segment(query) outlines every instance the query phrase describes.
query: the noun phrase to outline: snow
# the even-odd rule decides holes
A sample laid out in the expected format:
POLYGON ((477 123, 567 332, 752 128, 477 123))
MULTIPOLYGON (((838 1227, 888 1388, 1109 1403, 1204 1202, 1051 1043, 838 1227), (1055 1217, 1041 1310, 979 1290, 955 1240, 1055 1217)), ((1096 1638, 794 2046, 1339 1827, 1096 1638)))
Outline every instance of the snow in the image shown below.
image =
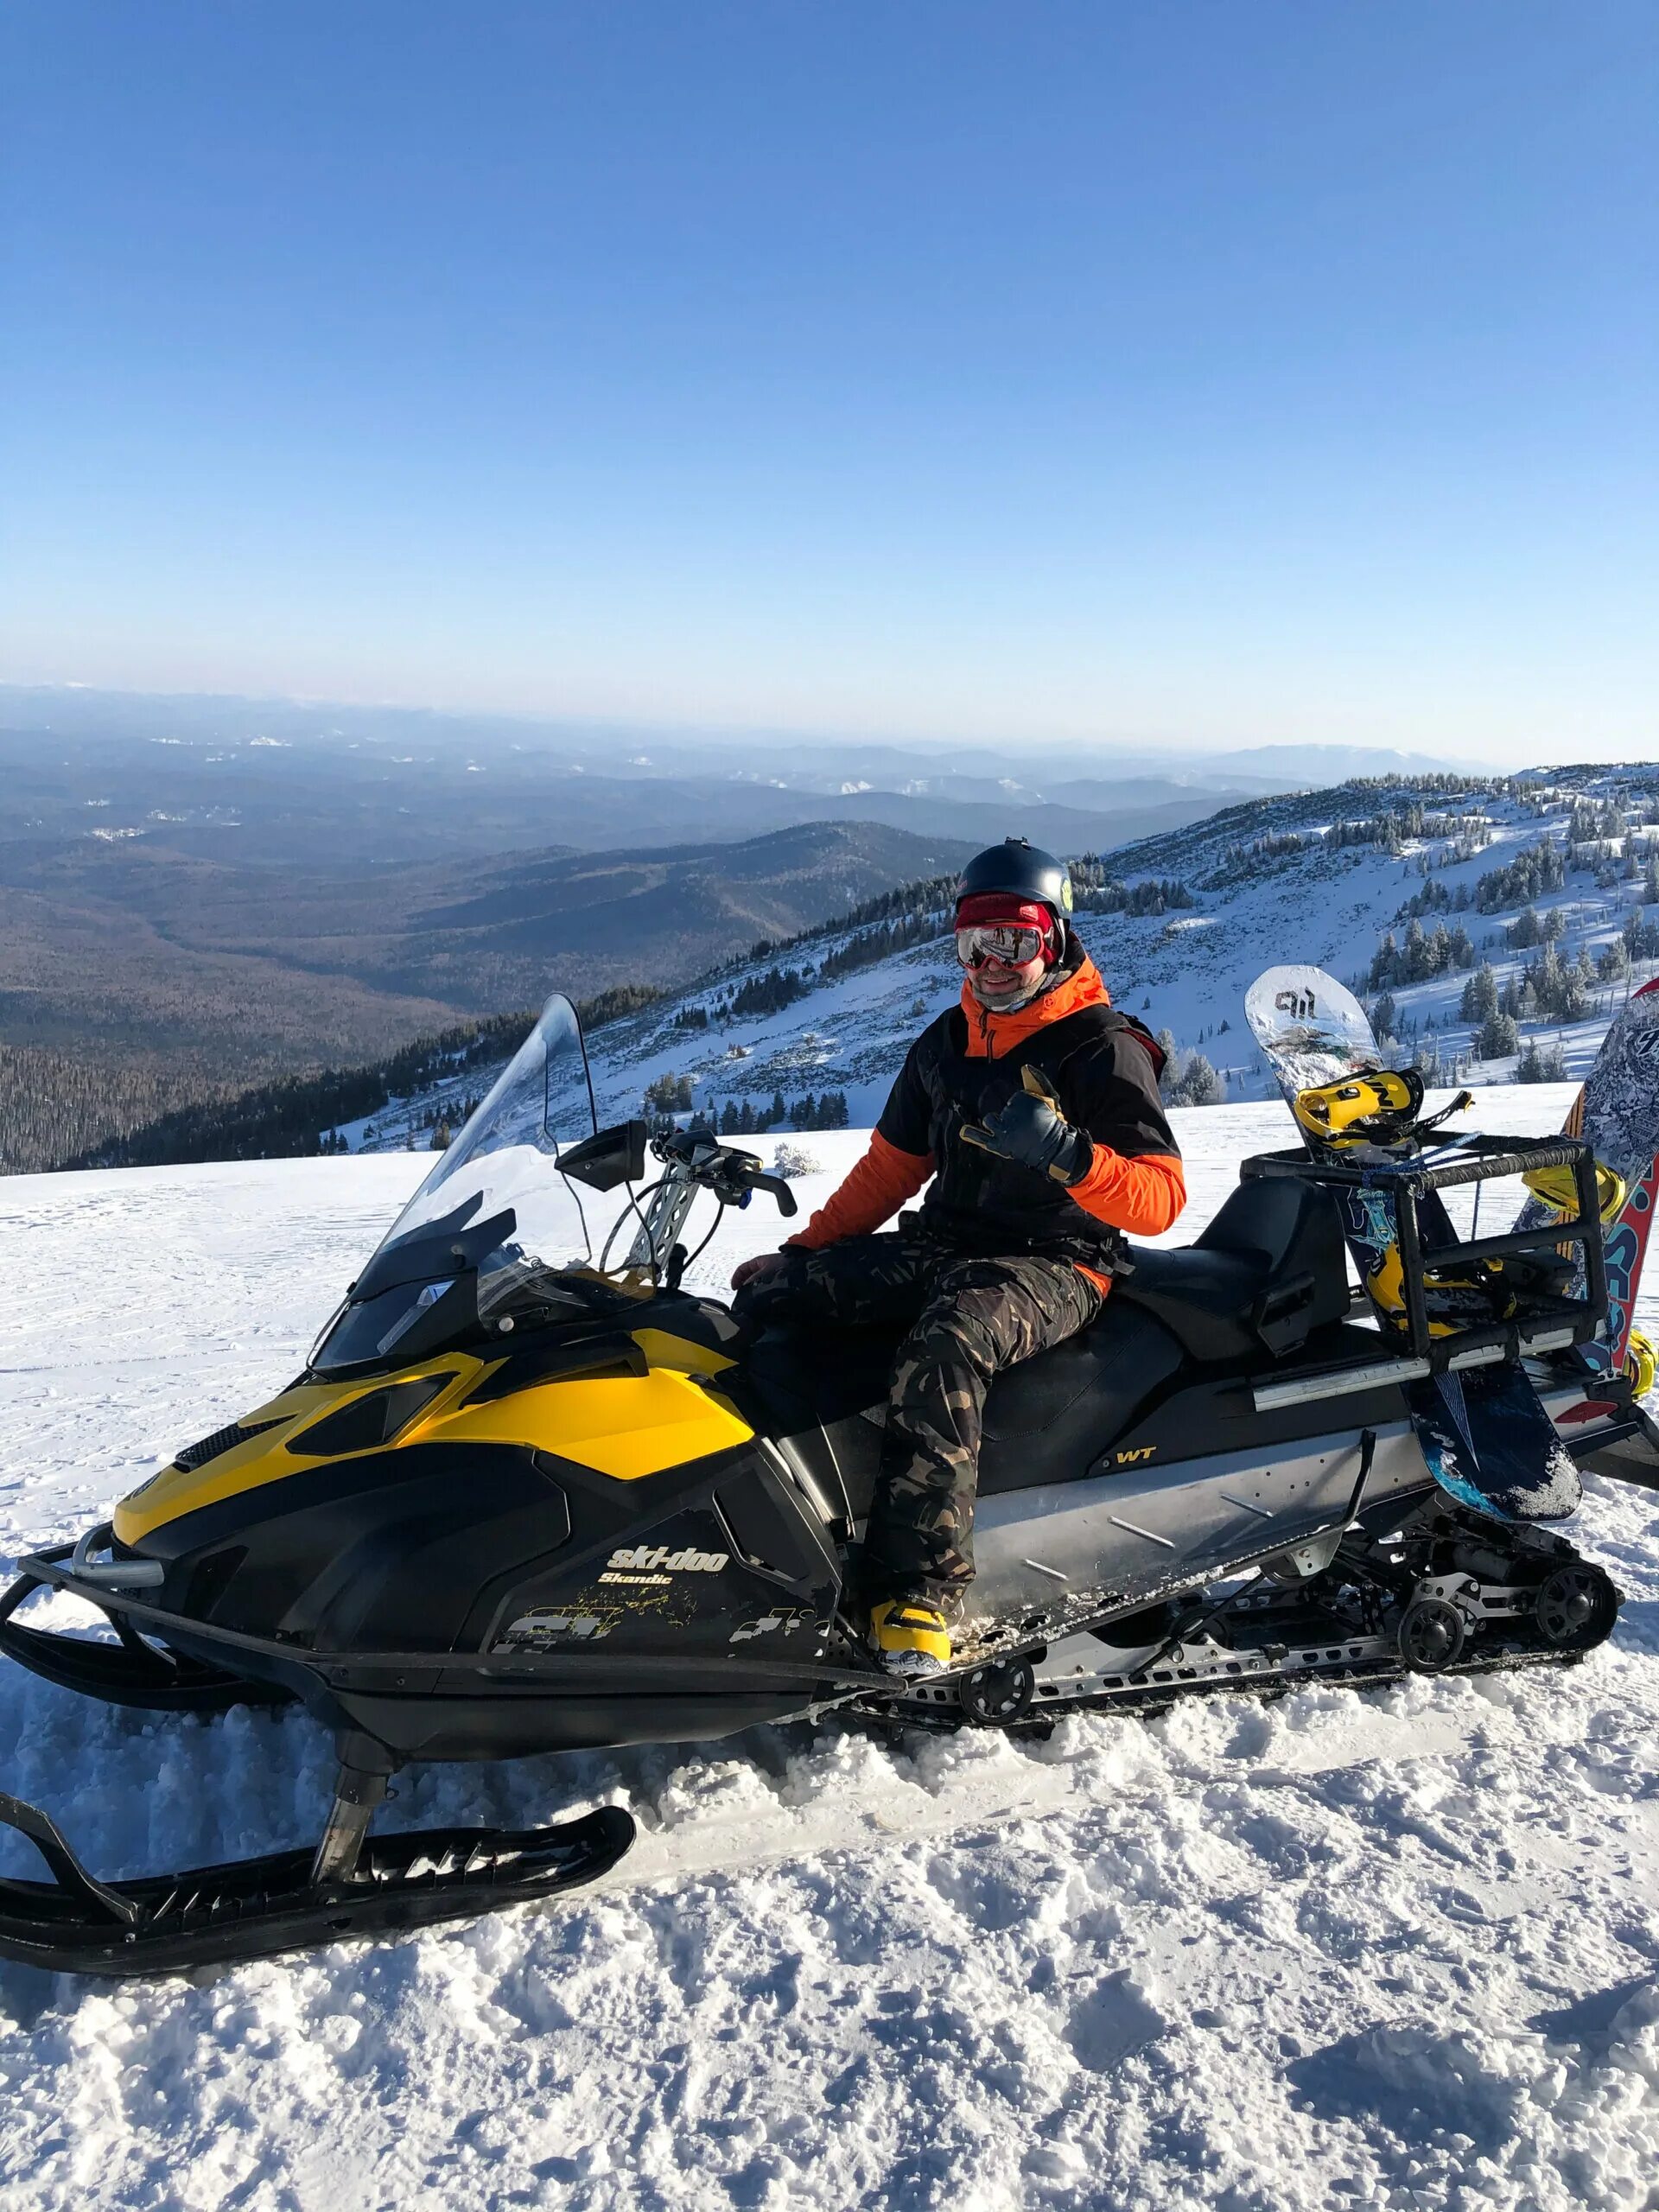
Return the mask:
MULTIPOLYGON (((600 1798, 627 1802, 642 1840, 601 1889, 459 1928, 144 1985, 98 1985, 0 1967, 0 2187, 16 2205, 359 2212, 359 2208, 943 2208, 1323 2212, 1329 2207, 1633 2208, 1650 2203, 1659 2159, 1659 1499, 1593 1481, 1580 1535, 1630 1595, 1613 1643, 1571 1670, 1195 1704, 1154 1722, 1081 1717, 1029 1746, 982 1734, 891 1740, 831 1721, 713 1745, 408 1772, 387 1820, 533 1821, 600 1798)), ((0 1192, 13 1294, 0 1325, 0 1544, 12 1554, 70 1534, 190 1439, 243 1411, 297 1370, 328 1306, 429 1160, 396 1155, 7 1179, 0 1192)), ((54 1810, 96 1871, 114 1874, 308 1840, 326 1801, 330 1746, 305 1717, 238 1714, 211 1724, 105 1711, 10 1669, 0 1675, 3 1785, 54 1810)), ((1282 1109, 1246 1105, 1177 1115, 1195 1195, 1180 1236, 1214 1211, 1243 1152, 1287 1142, 1282 1109)), ((1554 1128, 1570 1092, 1558 1086, 1483 1094, 1481 1127, 1554 1128)), ((760 1204, 728 1220, 696 1272, 709 1286, 779 1230, 760 1204)), ((823 1171, 796 1185, 804 1206, 823 1197, 863 1140, 839 1132, 810 1139, 823 1171)))

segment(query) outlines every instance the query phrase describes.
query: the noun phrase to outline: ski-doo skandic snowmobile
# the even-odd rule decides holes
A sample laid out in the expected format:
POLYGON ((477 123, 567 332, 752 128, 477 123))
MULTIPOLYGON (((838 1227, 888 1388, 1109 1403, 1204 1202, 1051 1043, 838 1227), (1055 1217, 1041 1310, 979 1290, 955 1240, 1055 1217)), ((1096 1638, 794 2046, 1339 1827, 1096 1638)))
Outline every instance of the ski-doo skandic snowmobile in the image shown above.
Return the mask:
MULTIPOLYGON (((0 1605, 0 1649, 62 1686, 127 1705, 209 1714, 239 1702, 300 1700, 337 1738, 337 1796, 315 1847, 108 1885, 86 1869, 47 1813, 0 1796, 0 1820, 35 1842, 49 1879, 0 1878, 0 1953, 46 1966, 118 1974, 167 1970, 468 1915, 594 1880, 627 1851, 633 1822, 614 1806, 536 1831, 369 1832, 389 1777, 406 1761, 488 1759, 649 1740, 696 1740, 838 1707, 890 1725, 1036 1726, 1082 1705, 1155 1706, 1186 1692, 1508 1665, 1577 1656, 1610 1632, 1618 1593, 1552 1527, 1578 1504, 1577 1465, 1655 1482, 1656 1435, 1630 1391, 1550 1362, 1596 1332, 1599 1290, 1487 1329, 1391 1340, 1354 1314, 1339 1208, 1304 1155, 1258 1160, 1191 1249, 1139 1249, 1095 1325, 993 1385, 982 1465, 974 1618, 950 1672, 902 1688, 874 1669, 841 1604, 875 1475, 893 1340, 872 1331, 825 1340, 747 1328, 722 1304, 685 1289, 683 1230, 696 1198, 795 1205, 760 1160, 697 1128, 651 1139, 640 1122, 597 1133, 579 1025, 558 998, 376 1250, 292 1384, 188 1447, 76 1543, 32 1555, 0 1605), (1529 1357, 1560 1463, 1521 1501, 1436 1484, 1405 1393, 1414 1376, 1529 1357), (27 1599, 49 1588, 100 1607, 114 1641, 31 1626, 27 1599), (616 1218, 595 1260, 584 1211, 616 1218)), ((1570 1140, 1481 1149, 1465 1177, 1566 1166, 1588 1198, 1574 1232, 1593 1256, 1598 1231, 1586 1148, 1570 1140)))

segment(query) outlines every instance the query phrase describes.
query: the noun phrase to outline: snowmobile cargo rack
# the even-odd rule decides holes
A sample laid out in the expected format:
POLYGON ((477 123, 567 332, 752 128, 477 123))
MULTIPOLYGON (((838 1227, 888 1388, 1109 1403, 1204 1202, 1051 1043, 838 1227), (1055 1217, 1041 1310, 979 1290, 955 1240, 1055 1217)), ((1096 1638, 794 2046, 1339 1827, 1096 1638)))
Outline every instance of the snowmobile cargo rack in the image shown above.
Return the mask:
POLYGON ((1241 1164, 1241 1179, 1288 1176, 1322 1185, 1338 1199, 1363 1192, 1383 1197, 1390 1207, 1401 1262, 1403 1312, 1395 1326, 1408 1357, 1287 1376, 1255 1389, 1259 1411, 1319 1397, 1421 1379, 1427 1375, 1566 1349, 1602 1335, 1607 1323, 1608 1288, 1592 1149, 1584 1140, 1563 1136, 1541 1141, 1471 1135, 1408 1159, 1344 1161, 1312 1159, 1303 1149, 1253 1156, 1241 1164), (1426 1242, 1418 1209, 1426 1194, 1453 1186, 1486 1182, 1564 1165, 1573 1171, 1577 1211, 1574 1217, 1523 1230, 1460 1241, 1426 1242), (1530 1255, 1548 1261, 1569 1244, 1582 1247, 1585 1285, 1582 1296, 1529 1294, 1524 1312, 1488 1325, 1431 1327, 1425 1274, 1530 1255))

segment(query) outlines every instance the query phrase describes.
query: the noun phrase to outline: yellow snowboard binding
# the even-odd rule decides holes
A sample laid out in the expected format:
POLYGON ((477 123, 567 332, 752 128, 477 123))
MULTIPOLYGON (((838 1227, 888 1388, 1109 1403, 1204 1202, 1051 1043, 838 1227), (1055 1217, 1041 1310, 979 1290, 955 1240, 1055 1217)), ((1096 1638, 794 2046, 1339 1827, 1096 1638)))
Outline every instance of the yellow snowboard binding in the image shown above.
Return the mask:
POLYGON ((1315 1140, 1335 1148, 1360 1144, 1386 1147, 1422 1135, 1473 1103, 1471 1094, 1464 1090, 1433 1116, 1420 1119, 1426 1093, 1421 1075, 1415 1067, 1359 1071, 1331 1084, 1303 1089, 1292 1108, 1300 1126, 1315 1140))
MULTIPOLYGON (((1524 1185, 1566 1221, 1578 1217, 1577 1188, 1572 1167, 1562 1166, 1535 1170, 1522 1176, 1524 1185)), ((1611 1225, 1624 1207, 1627 1194, 1626 1185, 1613 1169, 1599 1161, 1595 1165, 1599 1216, 1604 1225, 1611 1225)))
POLYGON ((1378 1070, 1352 1074, 1337 1082, 1303 1090, 1294 1102, 1294 1112, 1300 1125, 1315 1138, 1330 1144, 1366 1143, 1387 1144, 1411 1135, 1425 1096, 1421 1077, 1414 1067, 1401 1071, 1378 1070))
POLYGON ((1624 1369, 1624 1376, 1630 1381, 1637 1397, 1643 1396, 1654 1388, 1658 1364, 1653 1343, 1643 1332, 1633 1329, 1630 1332, 1624 1369))
POLYGON ((944 1611, 928 1599, 912 1597, 882 1600, 873 1608, 870 1621, 871 1639, 883 1671, 906 1680, 942 1673, 950 1664, 951 1651, 950 1630, 944 1611))

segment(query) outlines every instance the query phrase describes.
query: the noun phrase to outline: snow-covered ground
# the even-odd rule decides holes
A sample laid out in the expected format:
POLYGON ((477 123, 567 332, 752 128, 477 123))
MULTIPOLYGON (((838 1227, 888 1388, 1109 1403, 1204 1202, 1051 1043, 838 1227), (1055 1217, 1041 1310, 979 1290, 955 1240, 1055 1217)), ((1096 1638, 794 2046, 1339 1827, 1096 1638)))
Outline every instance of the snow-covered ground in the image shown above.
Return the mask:
MULTIPOLYGON (((1614 1642, 1574 1670, 1198 1705, 1157 1721, 1075 1719, 1039 1746, 977 1734, 896 1744, 842 1725, 767 1732, 715 1745, 410 1772, 389 1819, 535 1821, 602 1796, 635 1809, 642 1842, 601 1890, 470 1926, 144 1986, 99 1986, 0 1967, 0 2189, 19 2207, 290 2208, 663 2207, 1146 2208, 1146 2211, 1652 2205, 1659 2167, 1659 1500, 1592 1480, 1580 1534, 1630 1594, 1614 1642)), ((10 1291, 0 1322, 0 1548, 13 1554, 72 1532, 157 1465, 291 1376, 331 1302, 429 1160, 397 1155, 8 1179, 0 1188, 10 1291)), ((100 1710, 11 1669, 0 1675, 0 1785, 53 1808, 98 1871, 197 1862, 310 1839, 324 1810, 330 1747, 305 1717, 165 1720, 100 1710)), ((1240 1153, 1287 1141, 1282 1109, 1258 1105, 1178 1115, 1195 1192, 1184 1236, 1224 1196, 1240 1153)), ((1481 1125, 1554 1128, 1570 1093, 1558 1086, 1483 1095, 1481 1125)), ((759 1205, 729 1220, 697 1272, 710 1285, 777 1232, 759 1205)), ((843 1133, 797 1140, 823 1164, 799 1189, 811 1204, 861 1141, 843 1133)))

